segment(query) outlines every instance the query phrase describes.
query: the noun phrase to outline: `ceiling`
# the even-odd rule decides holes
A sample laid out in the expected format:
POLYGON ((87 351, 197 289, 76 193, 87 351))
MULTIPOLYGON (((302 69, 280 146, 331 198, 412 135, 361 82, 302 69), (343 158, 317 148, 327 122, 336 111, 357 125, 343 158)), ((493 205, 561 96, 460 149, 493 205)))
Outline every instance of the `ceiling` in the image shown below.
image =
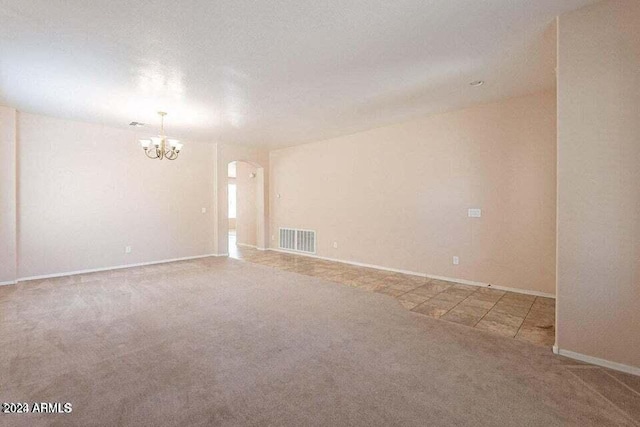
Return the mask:
POLYGON ((127 128, 129 121, 146 122, 150 132, 155 132, 158 123, 157 110, 167 111, 166 126, 168 135, 188 140, 213 141, 271 147, 287 146, 347 134, 430 114, 555 87, 555 16, 595 1, 591 0, 285 0, 182 0, 114 0, 95 2, 83 0, 0 0, 0 103, 24 111, 127 128), (470 87, 469 81, 486 80, 482 87, 470 87))

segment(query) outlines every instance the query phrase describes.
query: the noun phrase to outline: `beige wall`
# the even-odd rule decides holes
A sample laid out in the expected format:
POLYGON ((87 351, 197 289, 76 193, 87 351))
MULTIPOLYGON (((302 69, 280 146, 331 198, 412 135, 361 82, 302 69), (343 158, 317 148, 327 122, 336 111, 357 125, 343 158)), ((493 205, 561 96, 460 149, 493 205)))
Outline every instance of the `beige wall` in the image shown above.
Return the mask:
POLYGON ((213 253, 214 244, 212 207, 214 199, 213 165, 215 160, 213 144, 187 143, 177 161, 161 161, 146 159, 136 139, 153 131, 135 132, 29 114, 17 113, 18 146, 19 278, 209 254, 213 253), (132 246, 132 254, 125 254, 125 246, 132 246), (200 211, 203 207, 208 211, 204 214, 200 211))
MULTIPOLYGON (((318 234, 318 255, 333 258, 428 274, 555 294, 556 158, 556 112, 555 93, 549 92, 503 101, 329 140, 273 151, 270 158, 271 231, 283 227, 296 227, 316 230, 318 234), (467 218, 467 208, 483 208, 483 218, 467 218), (454 254, 460 257, 460 266, 451 265, 454 254)), ((271 247, 277 247, 277 241, 271 241, 271 247)))
MULTIPOLYGON (((2 238, 0 282, 12 282, 17 279, 201 255, 226 253, 228 222, 227 213, 227 163, 240 159, 261 166, 268 166, 268 152, 243 147, 220 144, 187 142, 179 160, 172 162, 146 159, 136 139, 147 136, 148 132, 115 129, 96 125, 16 112, 10 108, 0 107, 0 127, 3 152, 0 191, 3 204, 0 225, 0 234, 2 238), (132 254, 125 254, 125 246, 132 246, 132 254), (12 160, 11 150, 18 154, 12 160)), ((248 231, 248 239, 263 247, 268 226, 267 177, 263 168, 257 167, 255 190, 255 228, 248 231)))
POLYGON ((558 260, 557 345, 561 349, 611 361, 640 368, 640 3, 636 0, 604 1, 564 16, 559 19, 558 130, 558 260))
POLYGON ((0 224, 0 284, 14 283, 17 274, 16 245, 17 241, 16 232, 17 225, 16 220, 16 129, 15 125, 16 113, 14 109, 0 106, 0 224))
POLYGON ((242 244, 256 246, 256 231, 257 209, 256 200, 257 194, 257 169, 255 166, 245 162, 237 162, 237 176, 236 180, 237 188, 237 243, 242 244), (256 174, 252 179, 249 174, 256 174))

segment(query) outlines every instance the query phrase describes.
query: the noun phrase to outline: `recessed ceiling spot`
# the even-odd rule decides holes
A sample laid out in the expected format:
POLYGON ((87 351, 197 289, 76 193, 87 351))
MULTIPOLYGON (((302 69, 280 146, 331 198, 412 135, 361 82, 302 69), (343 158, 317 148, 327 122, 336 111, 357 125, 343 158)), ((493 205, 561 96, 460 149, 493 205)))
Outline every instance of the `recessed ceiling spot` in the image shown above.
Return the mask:
POLYGON ((473 87, 478 87, 483 85, 484 83, 484 81, 482 80, 477 80, 472 82, 469 84, 473 87))

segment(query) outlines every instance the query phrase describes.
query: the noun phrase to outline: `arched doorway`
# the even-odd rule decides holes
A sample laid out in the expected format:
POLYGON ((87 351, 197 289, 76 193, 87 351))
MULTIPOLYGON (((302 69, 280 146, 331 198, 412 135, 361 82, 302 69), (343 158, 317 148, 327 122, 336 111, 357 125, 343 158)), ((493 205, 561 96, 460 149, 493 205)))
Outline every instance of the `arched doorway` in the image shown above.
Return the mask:
MULTIPOLYGON (((240 243, 248 244, 260 250, 265 250, 268 243, 266 237, 268 232, 266 214, 268 208, 265 169, 262 165, 253 160, 253 156, 233 155, 238 153, 220 152, 218 157, 217 180, 216 233, 216 253, 220 256, 229 255, 229 180, 229 164, 236 163, 236 175, 241 172, 242 176, 236 185, 241 181, 248 183, 254 188, 254 194, 249 193, 250 201, 240 202, 241 216, 245 209, 250 209, 252 214, 250 218, 255 217, 255 220, 250 219, 251 226, 247 228, 245 221, 244 235, 242 225, 238 231, 238 218, 236 218, 236 239, 240 236, 240 243), (239 173, 237 164, 241 165, 239 173)), ((234 180, 238 180, 237 176, 234 180)))

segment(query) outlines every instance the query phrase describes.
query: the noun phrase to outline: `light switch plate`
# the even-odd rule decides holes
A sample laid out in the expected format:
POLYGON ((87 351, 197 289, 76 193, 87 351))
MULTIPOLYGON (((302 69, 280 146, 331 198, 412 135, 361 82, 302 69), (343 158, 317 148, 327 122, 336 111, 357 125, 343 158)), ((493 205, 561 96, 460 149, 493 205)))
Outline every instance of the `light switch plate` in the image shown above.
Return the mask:
POLYGON ((468 209, 468 217, 475 218, 480 218, 482 215, 482 210, 479 208, 472 208, 468 209))

